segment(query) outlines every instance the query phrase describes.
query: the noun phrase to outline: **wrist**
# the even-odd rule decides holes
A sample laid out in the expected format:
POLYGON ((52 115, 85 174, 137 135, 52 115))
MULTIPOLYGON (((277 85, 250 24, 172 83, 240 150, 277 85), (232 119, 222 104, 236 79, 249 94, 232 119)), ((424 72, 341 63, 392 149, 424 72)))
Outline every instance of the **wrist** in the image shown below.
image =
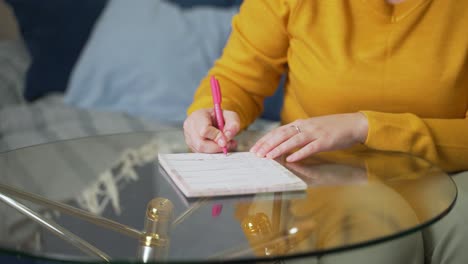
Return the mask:
POLYGON ((368 133, 368 120, 365 114, 361 113, 362 112, 357 112, 356 114, 355 112, 356 122, 356 133, 355 137, 357 142, 364 144, 366 142, 368 133))

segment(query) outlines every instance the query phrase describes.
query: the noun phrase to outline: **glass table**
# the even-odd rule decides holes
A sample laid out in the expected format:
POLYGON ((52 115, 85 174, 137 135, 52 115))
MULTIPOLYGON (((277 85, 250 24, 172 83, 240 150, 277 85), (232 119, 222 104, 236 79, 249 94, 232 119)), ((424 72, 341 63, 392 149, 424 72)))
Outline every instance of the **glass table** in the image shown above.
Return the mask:
MULTIPOLYGON (((272 193, 227 197, 186 199, 158 165, 157 153, 188 152, 181 130, 169 130, 153 133, 135 133, 92 137, 52 143, 25 148, 0 154, 0 256, 46 261, 101 262, 105 261, 140 262, 154 261, 207 263, 214 262, 247 262, 272 261, 321 255, 364 247, 404 236, 430 225, 448 213, 456 200, 457 190, 451 178, 440 169, 423 160, 402 154, 375 152, 359 148, 349 151, 322 153, 298 163, 286 163, 283 157, 277 160, 307 183, 309 188, 304 192, 272 193)), ((254 132, 246 132, 239 136, 239 151, 246 151, 262 134, 254 132)))

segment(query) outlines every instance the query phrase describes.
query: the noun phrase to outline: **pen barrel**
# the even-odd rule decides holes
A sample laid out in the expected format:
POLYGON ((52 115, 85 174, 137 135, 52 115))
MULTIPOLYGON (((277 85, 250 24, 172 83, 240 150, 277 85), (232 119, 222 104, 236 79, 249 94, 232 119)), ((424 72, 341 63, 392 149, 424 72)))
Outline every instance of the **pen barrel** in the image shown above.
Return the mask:
POLYGON ((224 119, 222 111, 220 104, 215 104, 214 106, 215 114, 217 122, 217 128, 222 131, 224 130, 224 119))

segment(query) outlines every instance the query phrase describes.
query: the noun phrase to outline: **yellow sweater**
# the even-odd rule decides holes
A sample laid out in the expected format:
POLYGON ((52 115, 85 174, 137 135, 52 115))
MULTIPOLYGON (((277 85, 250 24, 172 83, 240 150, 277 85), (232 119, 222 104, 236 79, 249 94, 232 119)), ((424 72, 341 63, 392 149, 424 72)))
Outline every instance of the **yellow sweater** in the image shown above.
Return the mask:
MULTIPOLYGON (((263 98, 273 95, 282 73, 287 72, 288 76, 282 113, 282 123, 288 123, 298 119, 331 114, 362 111, 369 120, 369 131, 365 145, 372 149, 410 153, 430 161, 448 171, 468 170, 468 1, 452 0, 408 0, 393 7, 382 0, 245 0, 238 15, 233 19, 233 31, 222 56, 209 73, 220 80, 223 96, 223 108, 239 112, 242 128, 246 127, 258 117, 262 110, 263 98)), ((204 78, 187 113, 197 109, 213 107, 208 78, 204 78)))

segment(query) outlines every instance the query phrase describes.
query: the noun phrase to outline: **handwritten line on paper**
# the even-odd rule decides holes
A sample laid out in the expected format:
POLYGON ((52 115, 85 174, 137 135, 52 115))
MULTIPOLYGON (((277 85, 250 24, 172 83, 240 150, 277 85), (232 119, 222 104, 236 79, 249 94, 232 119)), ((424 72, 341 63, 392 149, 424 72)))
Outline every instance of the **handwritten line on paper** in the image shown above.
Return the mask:
POLYGON ((235 153, 231 153, 227 156, 220 154, 185 153, 177 154, 159 154, 158 157, 160 164, 181 191, 188 197, 217 196, 247 194, 270 192, 297 191, 306 189, 307 185, 299 178, 274 160, 256 157, 255 154, 247 152, 239 152, 235 153))

